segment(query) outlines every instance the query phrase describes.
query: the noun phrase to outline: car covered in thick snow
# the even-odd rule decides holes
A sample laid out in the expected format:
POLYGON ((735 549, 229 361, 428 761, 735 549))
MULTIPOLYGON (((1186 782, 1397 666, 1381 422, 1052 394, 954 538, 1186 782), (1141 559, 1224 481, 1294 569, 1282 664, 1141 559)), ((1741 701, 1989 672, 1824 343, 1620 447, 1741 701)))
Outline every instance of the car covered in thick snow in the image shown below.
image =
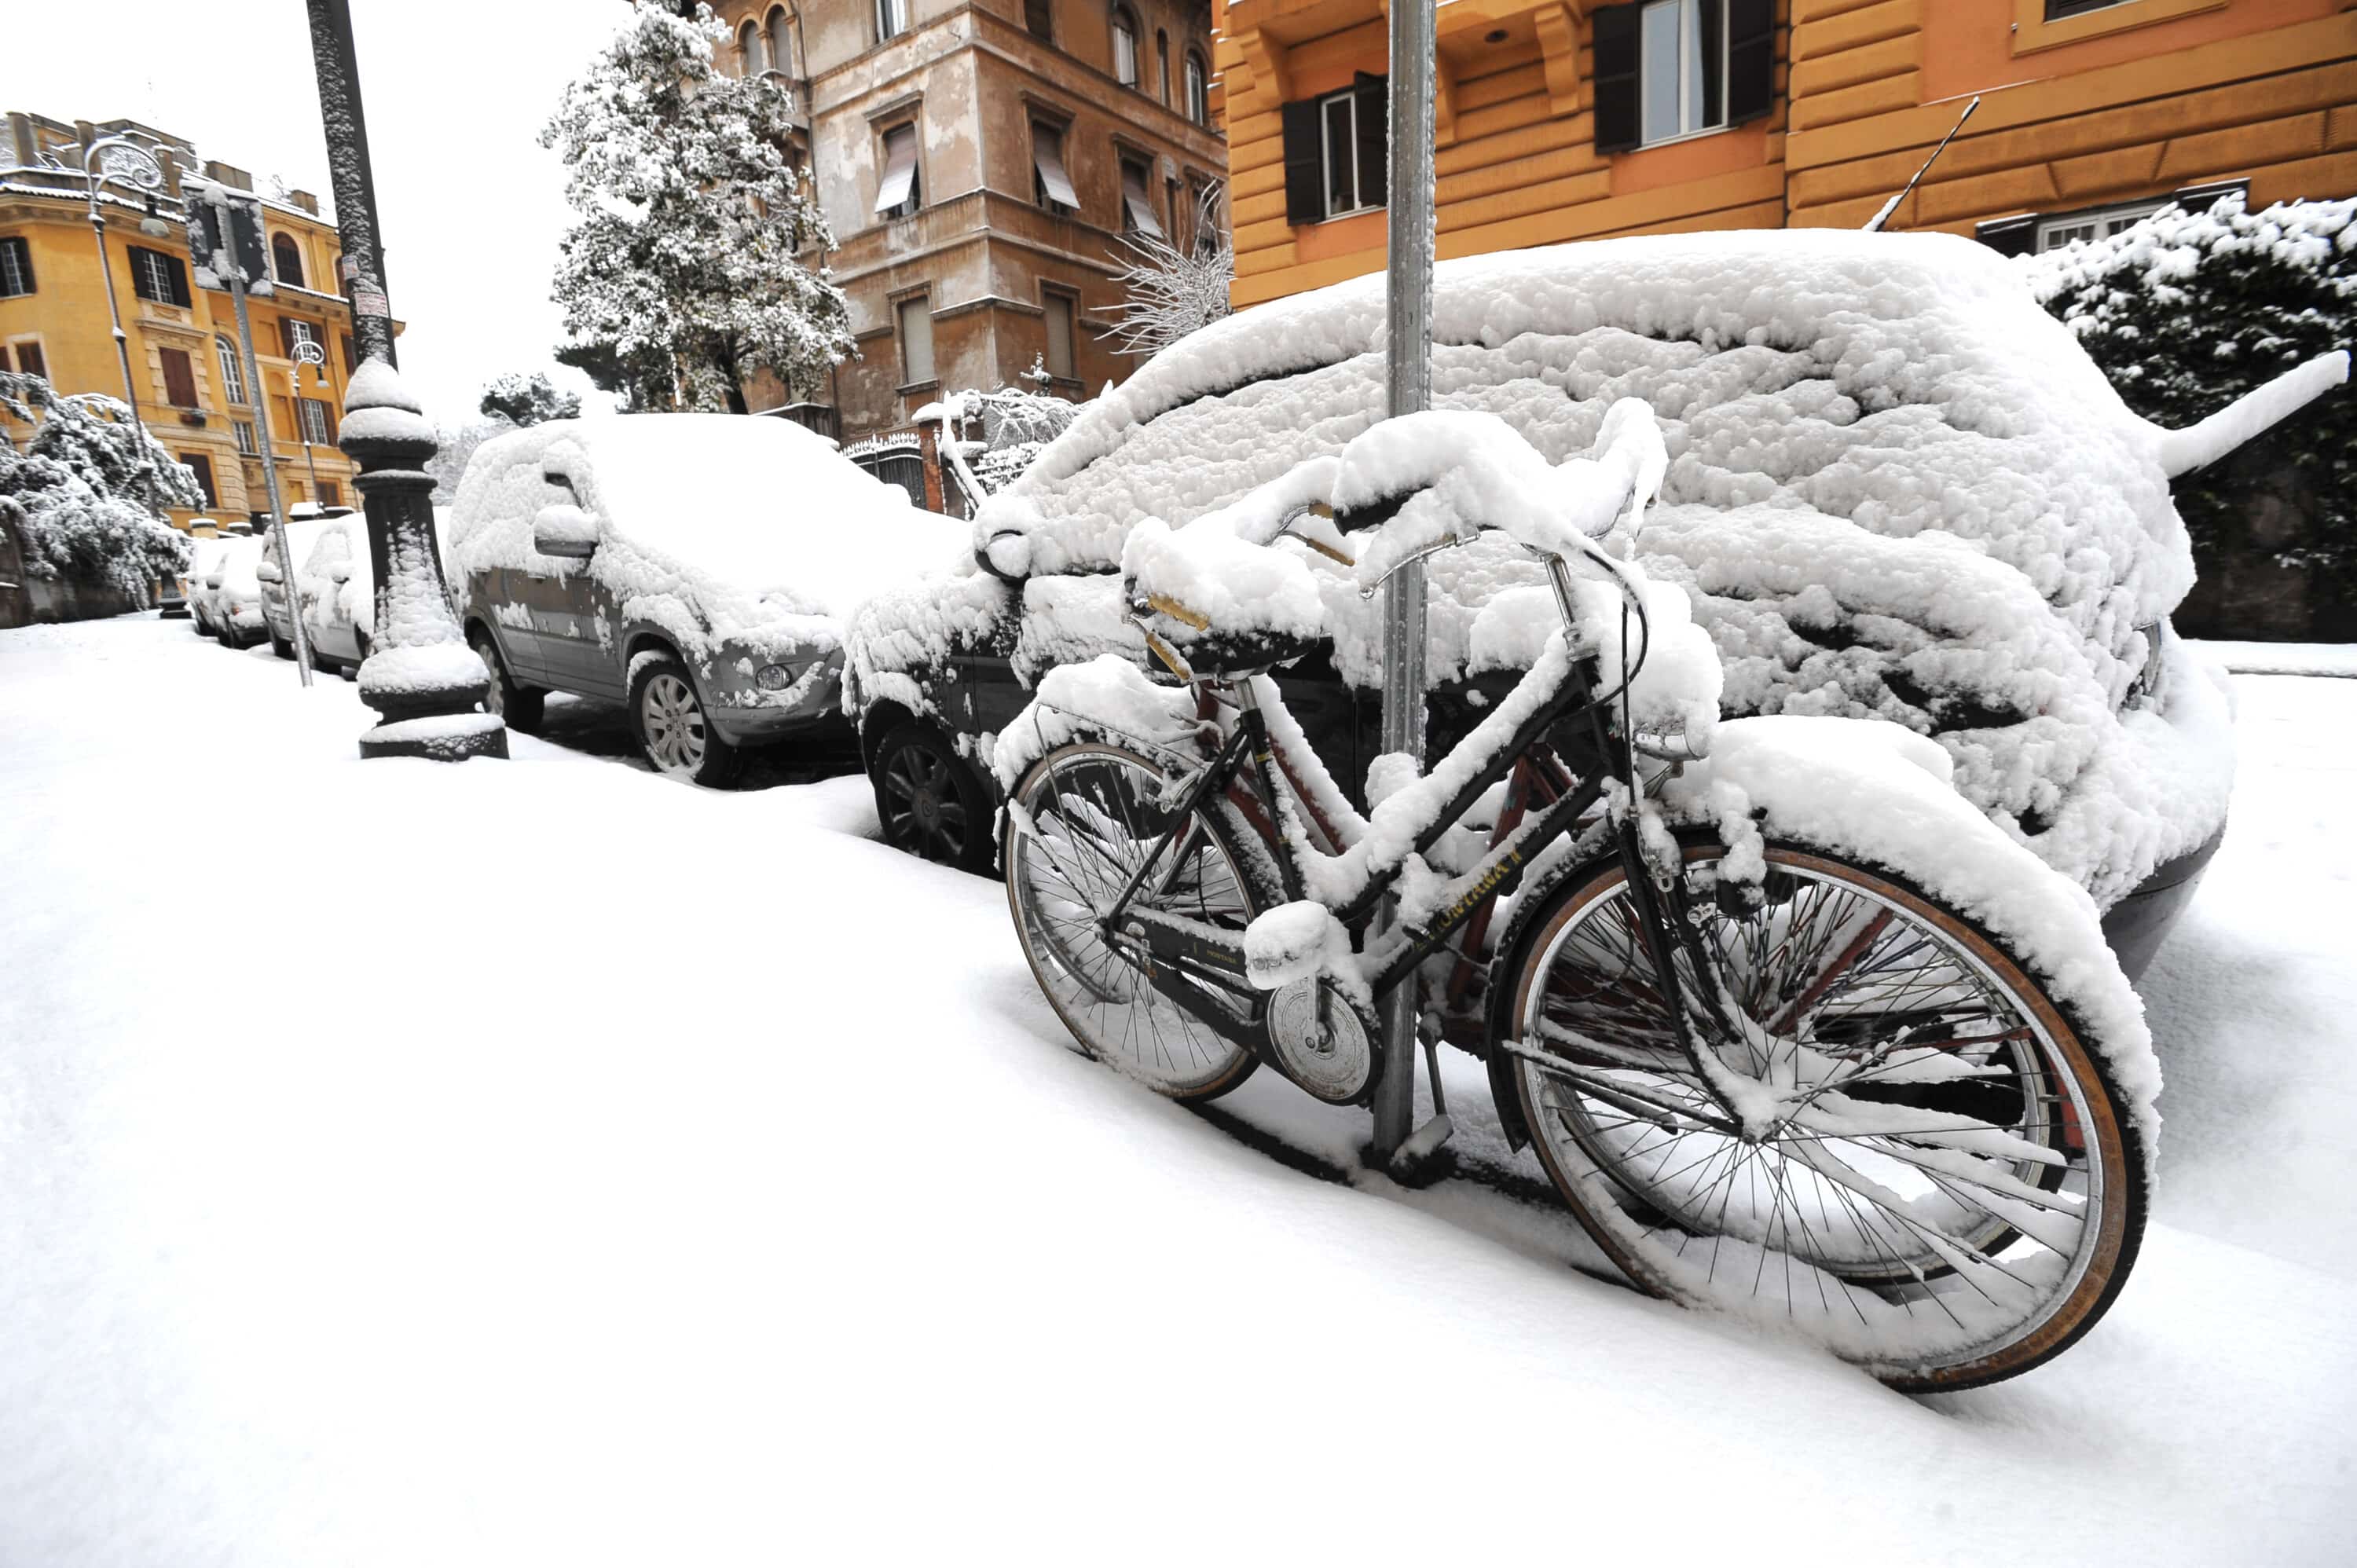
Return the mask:
POLYGON ((634 733, 657 770, 705 784, 724 780, 743 747, 842 730, 843 622, 867 596, 953 564, 968 550, 966 525, 909 506, 905 490, 878 482, 839 455, 831 442, 785 420, 719 414, 643 414, 546 422, 487 441, 473 456, 447 521, 446 555, 462 626, 494 677, 490 704, 519 730, 533 729, 549 690, 626 703, 634 733))
POLYGON ((353 510, 327 520, 297 567, 297 598, 314 665, 324 671, 354 671, 369 655, 371 636, 373 579, 364 514, 353 510))
MULTIPOLYGON (((1956 786, 2001 827, 2090 891, 2131 972, 2147 958, 2222 832, 2233 776, 2232 732, 2222 691, 2169 635, 2168 618, 2194 577, 2189 541, 2169 495, 2171 472, 2201 457, 2233 416, 2168 433, 2135 415, 2002 257, 1956 237, 1785 230, 1611 240, 1453 261, 1436 269, 1433 405, 1498 414, 1552 463, 1587 452, 1615 399, 1641 398, 1661 423, 1671 466, 1638 551, 1652 575, 1684 586, 1724 660, 1728 714, 1823 714, 1889 718, 1937 741, 1953 760, 1956 786)), ((1377 274, 1245 311, 1168 349, 1079 419, 974 521, 974 564, 961 576, 879 597, 855 622, 846 687, 888 827, 892 737, 920 736, 937 798, 988 802, 991 749, 1045 669, 1112 651, 1145 660, 1117 576, 1125 542, 1146 518, 1178 527, 1342 446, 1383 414, 1384 281, 1377 274)), ((1478 714, 1489 669, 1474 629, 1480 608, 1501 591, 1541 583, 1540 568, 1501 537, 1487 536, 1429 564, 1432 748, 1447 746, 1478 714)), ((1323 569, 1333 641, 1314 661, 1329 692, 1324 715, 1303 725, 1337 777, 1355 787, 1375 752, 1382 605, 1359 601, 1340 568, 1323 569)))
POLYGON ((229 539, 205 577, 201 605, 213 636, 225 646, 235 649, 247 646, 267 636, 258 571, 268 536, 260 534, 229 539))
MULTIPOLYGON (((296 595, 290 595, 280 568, 276 546, 265 534, 265 547, 257 567, 266 633, 274 652, 283 660, 296 657, 295 619, 302 612, 296 595)), ((351 508, 321 509, 309 502, 294 507, 285 524, 287 558, 292 563, 299 589, 304 566, 317 542, 333 521, 351 514, 351 508)))
POLYGON ((199 636, 210 637, 216 635, 209 607, 218 589, 207 586, 207 582, 230 542, 229 535, 192 538, 188 563, 180 578, 181 593, 194 629, 199 636))

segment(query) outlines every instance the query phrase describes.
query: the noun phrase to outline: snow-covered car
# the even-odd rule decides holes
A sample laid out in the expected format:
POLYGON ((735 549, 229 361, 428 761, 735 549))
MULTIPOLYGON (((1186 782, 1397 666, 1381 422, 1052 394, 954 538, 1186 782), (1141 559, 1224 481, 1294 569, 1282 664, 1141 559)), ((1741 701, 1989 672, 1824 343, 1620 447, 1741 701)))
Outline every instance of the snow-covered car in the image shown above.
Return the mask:
POLYGON ((824 439, 787 421, 713 414, 651 414, 546 422, 488 441, 473 455, 448 517, 446 550, 463 627, 494 677, 490 705, 521 731, 534 728, 548 690, 627 703, 634 733, 656 769, 704 784, 722 781, 743 747, 841 730, 842 624, 868 595, 954 565, 968 551, 966 525, 909 506, 905 492, 864 474, 824 439))
POLYGON ((206 576, 205 604, 213 636, 225 646, 234 649, 248 646, 267 635, 258 571, 267 540, 264 534, 229 539, 206 576))
MULTIPOLYGON (((2140 971, 2221 837, 2233 777, 2232 733, 2221 691, 2169 636, 2166 619, 2193 581, 2189 540, 2169 496, 2170 474, 2240 428, 2232 413, 2173 434, 2136 417, 2000 256, 1951 236, 1786 231, 1631 238, 1457 260, 1436 270, 1433 404, 1497 413, 1552 463, 1587 451, 1615 399, 1642 398, 1659 419, 1672 461, 1640 549, 1650 574, 1685 587, 1724 660, 1728 714, 1825 714, 1890 718, 1936 740, 1953 757, 1956 786, 1994 821, 2094 896, 2126 967, 2140 971)), ((961 576, 879 597, 854 623, 845 686, 888 827, 894 737, 920 736, 937 798, 988 805, 992 746, 1045 669, 1113 651, 1144 661, 1117 575, 1125 540, 1148 517, 1178 527, 1340 447, 1383 415, 1384 283, 1378 274, 1245 311, 1165 350, 1083 415, 975 517, 975 564, 961 576)), ((1543 582, 1537 564, 1487 535, 1428 566, 1432 750, 1448 746, 1485 701, 1476 616, 1498 593, 1543 582)), ((1382 611, 1329 572, 1329 722, 1304 725, 1331 770, 1355 789, 1374 753, 1382 611)))
MULTIPOLYGON (((283 660, 296 657, 294 621, 301 610, 284 581, 274 543, 268 543, 256 572, 262 585, 265 629, 274 652, 283 660)), ((299 581, 307 556, 332 521, 350 514, 350 508, 322 509, 307 502, 292 509, 285 526, 287 554, 299 581)))
POLYGON ((216 636, 210 607, 219 587, 207 583, 231 541, 227 536, 191 539, 189 563, 182 577, 182 593, 194 629, 199 636, 216 636))
POLYGON ((326 520, 298 566, 296 596, 314 663, 320 670, 353 671, 369 656, 373 610, 373 578, 364 515, 350 512, 326 520))
MULTIPOLYGON (((194 618, 194 593, 200 587, 201 572, 197 564, 198 552, 193 548, 209 541, 192 538, 190 562, 181 572, 163 578, 159 585, 157 606, 161 618, 194 618)), ((210 529, 216 526, 210 518, 199 517, 191 520, 190 529, 200 527, 210 529)))

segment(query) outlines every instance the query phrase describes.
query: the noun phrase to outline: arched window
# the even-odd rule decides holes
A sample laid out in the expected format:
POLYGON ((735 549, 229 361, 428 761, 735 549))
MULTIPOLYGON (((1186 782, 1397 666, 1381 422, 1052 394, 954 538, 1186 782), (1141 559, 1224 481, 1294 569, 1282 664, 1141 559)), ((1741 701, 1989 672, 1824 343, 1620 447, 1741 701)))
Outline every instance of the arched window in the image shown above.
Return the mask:
POLYGON ((1125 6, 1116 6, 1113 12, 1112 29, 1113 73, 1121 85, 1135 88, 1139 81, 1139 27, 1135 15, 1125 6))
POLYGON ((1185 112, 1189 120, 1199 124, 1208 124, 1208 74, 1201 56, 1191 49, 1186 54, 1184 70, 1185 112))
POLYGON ((282 232, 273 236, 272 248, 274 273, 276 280, 298 287, 305 286, 305 276, 298 246, 291 235, 282 232))
POLYGON ((760 32, 754 22, 748 19, 739 28, 737 38, 738 75, 747 78, 757 77, 765 68, 760 32))
POLYGON ((765 28, 768 69, 793 77, 799 74, 799 68, 791 44, 792 20, 783 5, 771 7, 768 15, 765 28))

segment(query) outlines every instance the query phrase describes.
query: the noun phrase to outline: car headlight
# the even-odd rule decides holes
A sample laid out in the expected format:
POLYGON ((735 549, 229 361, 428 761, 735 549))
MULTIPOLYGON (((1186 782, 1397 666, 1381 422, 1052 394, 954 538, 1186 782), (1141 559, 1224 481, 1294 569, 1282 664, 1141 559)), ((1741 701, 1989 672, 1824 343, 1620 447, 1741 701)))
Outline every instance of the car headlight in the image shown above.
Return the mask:
POLYGON ((756 683, 760 690, 767 692, 780 692, 791 686, 796 675, 792 666, 781 664, 769 664, 760 668, 756 674, 756 683))

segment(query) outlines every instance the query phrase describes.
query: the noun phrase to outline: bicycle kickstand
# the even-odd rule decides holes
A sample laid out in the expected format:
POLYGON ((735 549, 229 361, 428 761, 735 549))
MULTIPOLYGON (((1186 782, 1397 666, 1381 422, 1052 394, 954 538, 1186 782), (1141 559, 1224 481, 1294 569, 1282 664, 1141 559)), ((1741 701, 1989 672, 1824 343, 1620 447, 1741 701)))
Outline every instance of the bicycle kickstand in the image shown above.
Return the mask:
POLYGON ((1392 1155, 1386 1173, 1394 1180, 1409 1187, 1427 1185, 1446 1174, 1446 1165, 1435 1158, 1455 1131, 1447 1109, 1437 1060, 1439 1030, 1429 1014, 1419 1021, 1417 1032, 1424 1048, 1435 1114, 1415 1130, 1392 1155))

